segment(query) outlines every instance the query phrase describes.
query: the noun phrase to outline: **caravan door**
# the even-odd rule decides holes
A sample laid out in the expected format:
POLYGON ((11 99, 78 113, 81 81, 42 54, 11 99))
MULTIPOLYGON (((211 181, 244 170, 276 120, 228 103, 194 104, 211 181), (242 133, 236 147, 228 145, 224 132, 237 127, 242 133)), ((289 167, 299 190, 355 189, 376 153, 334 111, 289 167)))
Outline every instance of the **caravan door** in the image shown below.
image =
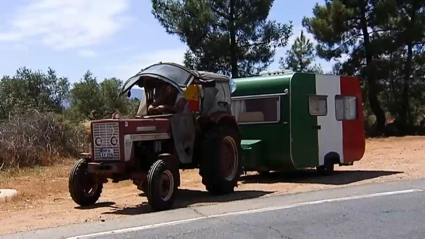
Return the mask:
POLYGON ((296 168, 315 167, 324 164, 326 156, 330 153, 339 155, 341 162, 343 159, 343 146, 342 123, 336 119, 335 110, 335 96, 340 94, 340 76, 326 75, 319 75, 304 73, 296 73, 291 80, 291 97, 290 101, 291 109, 291 156, 296 168))

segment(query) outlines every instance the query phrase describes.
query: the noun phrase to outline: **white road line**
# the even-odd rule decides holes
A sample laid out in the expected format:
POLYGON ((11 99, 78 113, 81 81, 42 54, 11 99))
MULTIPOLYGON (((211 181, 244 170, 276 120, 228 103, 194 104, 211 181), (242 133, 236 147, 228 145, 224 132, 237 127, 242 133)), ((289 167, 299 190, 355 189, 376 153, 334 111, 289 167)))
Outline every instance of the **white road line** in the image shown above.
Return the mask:
POLYGON ((108 231, 90 234, 73 237, 69 237, 68 239, 82 239, 103 236, 125 233, 146 230, 156 228, 169 226, 187 223, 204 219, 224 217, 228 216, 249 214, 281 210, 299 207, 304 206, 320 204, 334 202, 338 202, 352 200, 369 198, 387 196, 394 195, 412 193, 425 191, 421 189, 410 189, 408 190, 392 191, 386 192, 344 197, 327 199, 314 201, 305 202, 287 205, 248 210, 242 211, 219 214, 208 216, 204 216, 187 219, 168 222, 147 225, 122 229, 108 231))

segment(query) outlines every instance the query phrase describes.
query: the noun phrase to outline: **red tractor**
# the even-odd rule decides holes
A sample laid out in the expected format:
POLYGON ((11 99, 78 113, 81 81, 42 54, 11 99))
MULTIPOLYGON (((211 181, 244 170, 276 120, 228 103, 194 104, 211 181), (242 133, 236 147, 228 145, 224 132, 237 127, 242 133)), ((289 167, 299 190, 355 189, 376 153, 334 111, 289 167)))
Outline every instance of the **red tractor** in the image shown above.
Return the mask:
POLYGON ((166 210, 172 207, 180 182, 180 176, 179 169, 199 168, 199 173, 206 188, 211 194, 219 195, 233 192, 242 173, 241 150, 241 139, 239 129, 235 120, 231 113, 231 94, 230 79, 226 76, 208 72, 194 71, 173 63, 158 63, 144 69, 124 83, 120 96, 127 93, 130 97, 131 88, 136 85, 142 88, 142 97, 138 113, 134 119, 125 119, 119 118, 91 121, 91 153, 84 153, 74 166, 69 177, 69 191, 74 202, 82 206, 86 206, 96 203, 101 194, 104 183, 111 179, 113 183, 125 180, 132 180, 139 190, 144 191, 153 210, 166 210), (164 92, 157 86, 166 84, 185 98, 185 111, 168 113, 164 111, 160 113, 149 113, 148 106, 153 105, 157 95, 164 92))

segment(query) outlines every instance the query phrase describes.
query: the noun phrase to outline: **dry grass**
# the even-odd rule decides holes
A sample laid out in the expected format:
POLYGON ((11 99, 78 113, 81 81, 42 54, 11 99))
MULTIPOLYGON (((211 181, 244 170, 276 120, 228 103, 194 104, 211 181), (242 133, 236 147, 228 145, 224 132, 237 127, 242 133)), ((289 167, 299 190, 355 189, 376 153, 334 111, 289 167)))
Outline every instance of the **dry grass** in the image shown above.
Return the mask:
POLYGON ((91 121, 87 120, 85 122, 84 120, 81 124, 84 131, 84 133, 86 136, 86 137, 88 144, 91 140, 92 133, 91 130, 91 121))
MULTIPOLYGON (((62 120, 53 114, 42 115, 35 111, 31 117, 24 115, 12 117, 8 122, 0 123, 0 148, 4 149, 0 157, 0 188, 8 188, 15 189, 19 192, 17 196, 7 203, 7 208, 13 210, 33 207, 41 201, 46 200, 54 200, 58 197, 62 197, 68 193, 68 176, 77 156, 81 152, 86 152, 88 143, 90 139, 90 125, 91 121, 85 121, 78 125, 71 125, 67 122, 62 120)), ((6 205, 0 204, 0 209, 6 205)), ((124 183, 119 185, 129 185, 124 183)))
MULTIPOLYGON (((17 169, 13 169, 2 172, 0 172, 0 188, 7 189, 14 189, 18 191, 18 196, 5 204, 0 204, 0 211, 6 209, 2 207, 7 207, 7 211, 12 210, 17 210, 34 207, 42 201, 54 201, 68 194, 68 179, 71 169, 75 162, 75 159, 62 159, 58 164, 51 166, 38 166, 30 168, 17 169)), ((114 187, 124 187, 132 185, 131 181, 127 181, 119 184, 114 184, 114 187)))
POLYGON ((17 197, 13 198, 11 203, 15 206, 25 207, 37 203, 37 199, 43 199, 57 196, 62 194, 67 191, 67 179, 69 171, 72 166, 72 160, 64 160, 56 165, 47 167, 39 166, 31 168, 17 169, 8 170, 8 171, 0 173, 0 188, 9 188, 18 190, 19 193, 17 197))

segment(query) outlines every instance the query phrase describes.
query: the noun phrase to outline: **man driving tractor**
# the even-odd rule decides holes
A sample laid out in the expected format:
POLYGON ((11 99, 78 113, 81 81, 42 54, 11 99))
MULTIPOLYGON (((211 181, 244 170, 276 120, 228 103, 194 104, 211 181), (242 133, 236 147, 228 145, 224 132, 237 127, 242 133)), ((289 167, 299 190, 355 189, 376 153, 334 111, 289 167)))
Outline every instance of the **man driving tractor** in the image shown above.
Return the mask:
POLYGON ((190 111, 188 105, 188 103, 183 94, 179 92, 176 88, 169 84, 165 83, 156 89, 154 102, 148 107, 148 113, 151 114, 174 113, 172 114, 181 113, 189 113, 190 111))

